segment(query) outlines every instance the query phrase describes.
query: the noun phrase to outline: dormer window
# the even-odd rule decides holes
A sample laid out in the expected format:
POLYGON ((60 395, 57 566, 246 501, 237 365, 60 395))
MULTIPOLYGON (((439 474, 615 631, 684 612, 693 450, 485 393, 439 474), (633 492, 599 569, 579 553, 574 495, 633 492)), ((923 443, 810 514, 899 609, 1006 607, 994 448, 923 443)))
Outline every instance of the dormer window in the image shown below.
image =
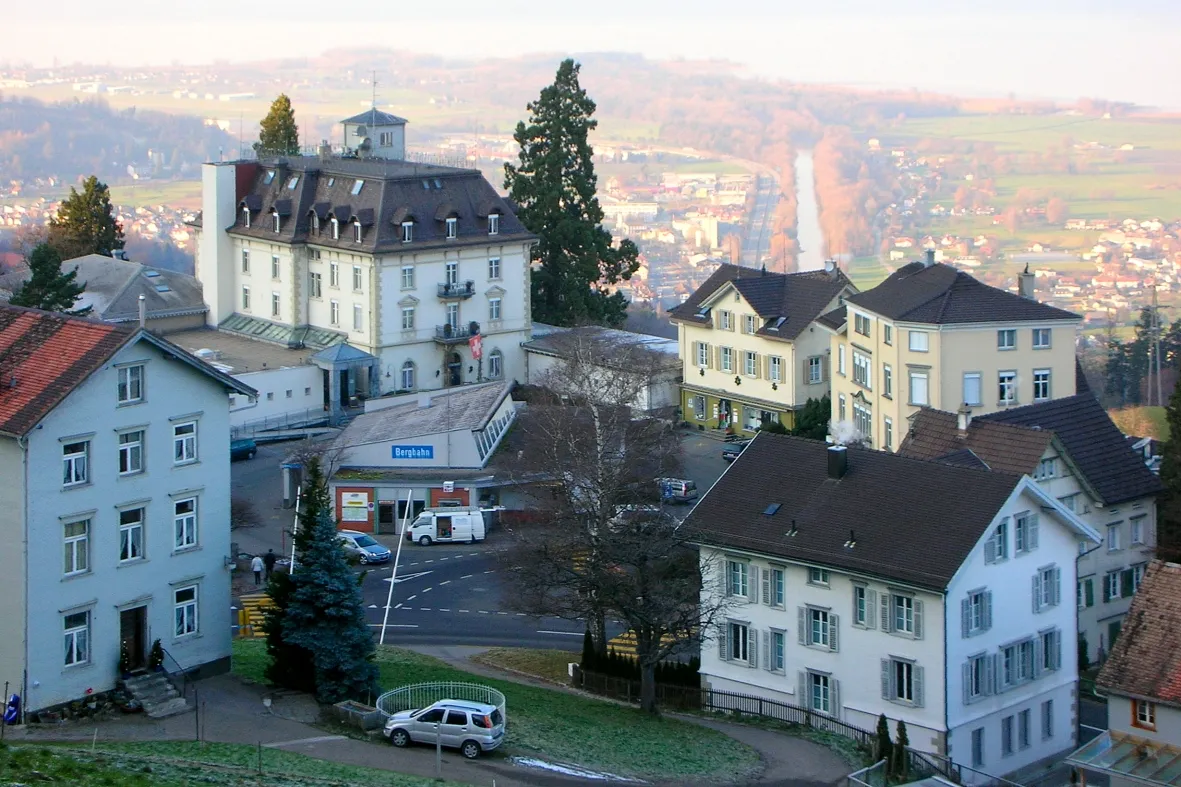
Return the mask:
POLYGON ((401 223, 402 231, 402 243, 408 243, 413 241, 414 221, 405 221, 401 223))
POLYGON ((267 170, 265 174, 264 180, 264 184, 267 185, 271 184, 273 182, 275 175, 275 170, 267 170))
POLYGON ((446 239, 455 239, 457 236, 457 225, 458 221, 456 217, 446 218, 446 239))
POLYGON ((251 220, 250 211, 249 207, 244 206, 242 210, 243 214, 243 224, 245 228, 250 228, 251 224, 251 220))
POLYGON ((299 180, 299 176, 295 175, 290 178, 287 184, 287 190, 295 190, 299 180))
POLYGON ((279 233, 281 229, 281 220, 280 216, 277 211, 272 211, 272 220, 273 230, 275 233, 279 233))
POLYGON ((318 215, 314 211, 311 215, 311 228, 313 233, 318 235, 320 232, 320 220, 318 215))
POLYGON ((354 243, 361 243, 363 238, 363 233, 362 226, 359 221, 354 221, 353 225, 354 233, 354 243))
POLYGON ((339 240, 339 222, 336 217, 332 217, 330 221, 331 222, 332 236, 334 240, 339 240))
POLYGON ((489 235, 497 235, 499 231, 499 227, 500 215, 493 213, 488 216, 488 229, 489 235))

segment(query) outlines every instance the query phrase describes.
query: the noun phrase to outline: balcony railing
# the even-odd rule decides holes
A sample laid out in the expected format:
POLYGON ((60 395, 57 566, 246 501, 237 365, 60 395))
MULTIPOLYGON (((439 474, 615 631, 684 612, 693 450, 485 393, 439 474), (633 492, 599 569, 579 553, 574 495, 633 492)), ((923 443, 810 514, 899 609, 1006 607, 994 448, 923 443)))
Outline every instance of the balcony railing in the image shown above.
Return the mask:
POLYGON ((474 281, 468 280, 469 281, 450 283, 441 283, 437 285, 438 297, 442 299, 465 299, 474 296, 474 281))
POLYGON ((478 323, 472 322, 467 324, 457 325, 447 324, 436 326, 435 333, 435 340, 444 344, 454 344, 465 343, 473 336, 479 335, 480 327, 478 323))

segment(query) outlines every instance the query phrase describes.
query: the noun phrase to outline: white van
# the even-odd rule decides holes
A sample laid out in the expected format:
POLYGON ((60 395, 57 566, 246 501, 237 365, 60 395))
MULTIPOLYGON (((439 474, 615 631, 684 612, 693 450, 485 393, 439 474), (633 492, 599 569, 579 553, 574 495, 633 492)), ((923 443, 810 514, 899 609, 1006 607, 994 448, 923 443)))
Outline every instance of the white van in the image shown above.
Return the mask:
POLYGON ((475 507, 457 507, 453 508, 428 509, 419 514, 406 530, 406 539, 427 547, 436 542, 457 542, 472 543, 485 540, 486 528, 484 517, 480 509, 475 507))

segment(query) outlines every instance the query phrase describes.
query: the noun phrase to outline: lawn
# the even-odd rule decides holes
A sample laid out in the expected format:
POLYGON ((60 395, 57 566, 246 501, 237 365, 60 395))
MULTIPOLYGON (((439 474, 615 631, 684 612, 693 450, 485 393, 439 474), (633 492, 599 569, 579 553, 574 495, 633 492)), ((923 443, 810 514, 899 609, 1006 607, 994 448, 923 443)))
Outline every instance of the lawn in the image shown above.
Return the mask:
MULTIPOLYGON (((863 291, 876 286, 886 279, 890 272, 876 256, 854 258, 849 265, 847 275, 854 285, 863 291)), ((907 260, 898 264, 905 264, 907 260)))
POLYGON ((519 648, 492 648, 476 656, 474 660, 487 665, 512 670, 553 682, 565 685, 569 682, 568 663, 578 660, 578 654, 567 651, 519 648))
POLYGON ((176 208, 196 210, 201 207, 201 183, 198 179, 184 181, 145 181, 133 184, 114 185, 110 187, 112 202, 117 205, 125 205, 135 207, 145 207, 162 205, 176 208))
MULTIPOLYGON (((502 680, 479 678, 430 657, 397 648, 381 648, 378 657, 381 685, 387 689, 428 681, 469 681, 491 686, 506 695, 508 722, 506 754, 535 756, 542 759, 632 777, 736 779, 758 768, 758 753, 720 732, 676 719, 651 717, 634 708, 553 689, 539 688, 502 680)), ((262 641, 235 641, 233 672, 245 678, 260 681, 267 662, 262 641)))
POLYGON ((1157 406, 1142 406, 1110 410, 1109 415, 1122 432, 1140 437, 1150 436, 1161 441, 1167 441, 1171 435, 1166 416, 1166 408, 1157 406))

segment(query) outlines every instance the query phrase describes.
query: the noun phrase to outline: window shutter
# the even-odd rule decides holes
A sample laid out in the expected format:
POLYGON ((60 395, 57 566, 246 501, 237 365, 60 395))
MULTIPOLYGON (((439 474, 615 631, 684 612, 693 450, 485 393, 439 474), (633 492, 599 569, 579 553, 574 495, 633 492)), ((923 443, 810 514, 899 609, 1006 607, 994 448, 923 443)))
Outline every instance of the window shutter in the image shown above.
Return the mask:
POLYGON ((839 616, 834 614, 829 614, 828 632, 829 634, 829 646, 830 650, 835 652, 839 650, 838 634, 839 630, 839 616))
POLYGON ((923 639, 923 601, 916 599, 913 602, 913 619, 914 639, 923 639))
POLYGON ((752 626, 747 626, 748 648, 748 666, 753 669, 757 668, 758 664, 758 647, 757 630, 752 626))
POLYGON ((842 707, 840 697, 840 681, 830 677, 830 712, 833 717, 839 719, 841 715, 842 707))
POLYGON ((1084 589, 1085 605, 1091 608, 1094 604, 1093 581, 1089 579, 1084 582, 1084 589))
POLYGON ((1121 598, 1129 598, 1134 594, 1133 569, 1125 569, 1120 572, 1120 584, 1121 598))
POLYGON ((972 700, 972 696, 970 691, 971 685, 972 661, 968 660, 962 666, 962 698, 965 705, 970 704, 972 700))
POLYGON ((722 661, 728 661, 727 634, 727 624, 722 623, 719 627, 718 633, 719 659, 722 661))
POLYGON ((715 368, 722 370, 722 349, 720 345, 715 348, 716 359, 715 360, 715 368))
POLYGON ((878 604, 877 597, 877 592, 873 590, 867 590, 866 613, 866 626, 871 629, 876 628, 877 616, 874 614, 878 604))
POLYGON ((888 659, 881 659, 881 697, 888 700, 892 698, 891 687, 892 678, 891 661, 888 659))
POLYGON ((773 669, 772 662, 770 656, 770 648, 771 632, 766 630, 761 633, 762 641, 762 658, 763 668, 769 671, 773 669))
POLYGON ((826 356, 821 356, 821 364, 822 382, 828 382, 830 378, 830 359, 826 356))
POLYGON ((760 362, 761 358, 756 352, 754 355, 754 377, 757 379, 761 377, 760 372, 760 362))
POLYGON ((1026 537, 1027 551, 1038 548, 1038 533, 1039 525, 1037 513, 1030 513, 1027 519, 1027 533, 1026 537))
POLYGON ((1059 605, 1061 600, 1061 571, 1060 567, 1055 567, 1053 571, 1053 601, 1054 605, 1059 605))
POLYGON ((769 570, 764 570, 762 573, 761 585, 762 599, 762 603, 769 606, 772 605, 771 588, 771 584, 770 580, 773 572, 769 570))
POLYGON ((962 636, 967 639, 970 635, 970 619, 971 595, 962 600, 961 605, 961 618, 962 636))
POLYGON ((1053 642, 1052 665, 1055 670, 1061 669, 1062 665, 1062 632, 1056 629, 1053 634, 1053 642))
POLYGON ((800 671, 798 674, 798 691, 797 702, 800 707, 810 707, 810 701, 808 697, 808 677, 806 672, 800 671))
POLYGON ((1034 646, 1033 669, 1032 674, 1034 679, 1041 677, 1043 671, 1044 657, 1043 637, 1039 636, 1034 641, 1034 646))
POLYGON ((989 564, 996 562, 997 558, 997 546, 995 534, 987 539, 984 545, 984 558, 986 563, 989 564))
POLYGON ((752 602, 757 603, 759 588, 759 571, 758 567, 752 564, 748 564, 748 579, 747 594, 745 600, 748 604, 752 602))
POLYGON ((1111 600, 1110 592, 1110 588, 1111 584, 1108 578, 1108 576, 1104 576, 1102 583, 1103 587, 1103 591, 1102 596, 1105 603, 1111 600))
POLYGON ((985 667, 984 684, 985 694, 992 695, 997 693, 997 668, 998 658, 996 654, 992 654, 985 657, 985 667))
POLYGON ((1032 611, 1037 614, 1041 609, 1041 593, 1042 589, 1041 572, 1039 571, 1032 577, 1032 611))
POLYGON ((714 369, 714 351, 708 343, 703 343, 705 350, 706 364, 706 368, 714 369))
POLYGON ((893 630, 891 617, 890 600, 890 593, 884 593, 881 595, 880 614, 881 631, 886 632, 890 632, 893 630))
POLYGON ((914 705, 917 707, 924 707, 924 668, 917 665, 913 667, 913 676, 912 674, 914 705))
POLYGON ((770 380, 771 378, 771 356, 767 355, 762 356, 763 368, 763 374, 764 378, 770 380))
POLYGON ((805 607, 798 607, 798 640, 799 644, 804 645, 808 644, 807 639, 806 620, 807 612, 805 607))
POLYGON ((991 601, 992 593, 990 589, 983 592, 983 626, 984 630, 988 630, 991 628, 992 618, 992 606, 991 601))
POLYGON ((730 591, 729 572, 729 561, 723 560, 719 571, 719 592, 723 597, 727 597, 731 595, 730 591))

